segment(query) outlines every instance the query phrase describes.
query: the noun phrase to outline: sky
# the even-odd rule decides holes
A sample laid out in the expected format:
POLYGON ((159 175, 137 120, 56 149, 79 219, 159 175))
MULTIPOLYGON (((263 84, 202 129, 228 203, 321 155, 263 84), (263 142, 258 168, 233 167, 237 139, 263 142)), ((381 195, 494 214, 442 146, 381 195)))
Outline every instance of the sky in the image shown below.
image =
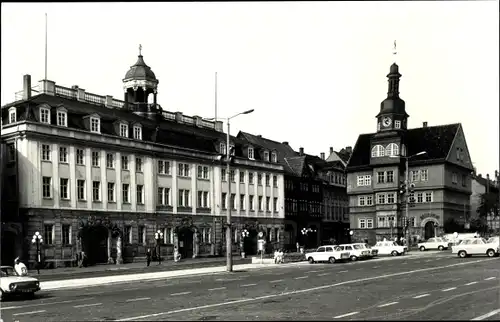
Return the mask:
POLYGON ((400 95, 406 102, 410 128, 420 127, 425 120, 430 126, 460 122, 463 126, 471 158, 479 173, 492 175, 499 166, 499 1, 445 1, 339 2, 266 2, 98 3, 1 3, 1 105, 14 101, 14 93, 23 89, 23 75, 31 74, 33 84, 44 78, 45 12, 48 17, 48 79, 68 88, 76 84, 88 92, 123 99, 122 80, 131 65, 136 62, 140 43, 144 59, 159 79, 158 102, 164 110, 211 118, 215 112, 215 71, 218 75, 218 118, 224 118, 249 109, 256 109, 252 114, 239 116, 231 121, 231 135, 241 130, 277 141, 288 141, 296 151, 302 146, 306 153, 315 155, 355 144, 359 134, 376 132, 376 116, 387 93, 387 76, 391 63, 398 62, 401 74, 400 95), (393 41, 397 40, 397 56, 393 55, 393 41))

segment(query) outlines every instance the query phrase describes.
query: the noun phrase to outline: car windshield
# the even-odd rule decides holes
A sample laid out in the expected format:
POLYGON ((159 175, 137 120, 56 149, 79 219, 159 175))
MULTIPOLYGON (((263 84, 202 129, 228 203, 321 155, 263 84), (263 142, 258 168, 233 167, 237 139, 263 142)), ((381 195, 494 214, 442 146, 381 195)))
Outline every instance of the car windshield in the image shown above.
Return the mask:
POLYGON ((500 240, 500 238, 498 237, 492 237, 488 239, 488 243, 490 243, 499 242, 500 240))
POLYGON ((1 275, 2 277, 13 276, 18 276, 17 272, 11 267, 5 267, 1 268, 1 275))
POLYGON ((363 245, 356 244, 352 246, 354 247, 352 248, 357 249, 363 249, 364 248, 363 245))

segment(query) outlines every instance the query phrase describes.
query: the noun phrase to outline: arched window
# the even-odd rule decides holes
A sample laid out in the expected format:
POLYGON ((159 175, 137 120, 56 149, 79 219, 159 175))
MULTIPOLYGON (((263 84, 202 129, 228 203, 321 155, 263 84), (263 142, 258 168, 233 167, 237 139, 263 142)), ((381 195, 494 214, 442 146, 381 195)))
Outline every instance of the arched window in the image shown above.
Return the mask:
POLYGON ((399 149, 398 145, 394 143, 390 143, 386 148, 386 155, 391 156, 395 156, 399 155, 399 149))
POLYGON ((383 146, 381 145, 375 145, 372 149, 372 157, 383 157, 385 154, 385 150, 383 146))

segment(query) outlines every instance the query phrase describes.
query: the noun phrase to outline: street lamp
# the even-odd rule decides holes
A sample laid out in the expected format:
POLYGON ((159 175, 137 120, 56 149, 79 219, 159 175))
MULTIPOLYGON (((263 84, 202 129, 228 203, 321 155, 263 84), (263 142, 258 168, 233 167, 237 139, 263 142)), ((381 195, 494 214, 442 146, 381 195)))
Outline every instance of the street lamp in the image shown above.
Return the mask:
POLYGON ((40 244, 43 243, 43 239, 39 232, 37 230, 33 236, 32 241, 33 244, 36 244, 37 256, 37 271, 39 275, 39 270, 41 259, 40 248, 40 244))
POLYGON ((158 256, 159 266, 161 263, 161 241, 163 238, 163 232, 160 230, 158 230, 155 234, 155 240, 157 241, 158 249, 158 256))
MULTIPOLYGON (((226 227, 226 263, 227 267, 226 270, 231 273, 233 269, 232 260, 232 238, 231 211, 232 205, 228 204, 227 209, 226 227)), ((230 159, 231 155, 230 146, 230 120, 240 115, 249 114, 255 111, 251 109, 243 112, 238 113, 232 116, 227 118, 227 133, 226 156, 226 174, 228 177, 228 197, 230 201, 231 195, 231 189, 230 166, 230 159)), ((214 120, 214 118, 210 118, 209 120, 214 120)))
POLYGON ((249 237, 249 231, 246 229, 244 229, 241 233, 241 242, 240 240, 241 256, 243 258, 245 258, 244 242, 245 238, 249 237))
POLYGON ((389 157, 394 158, 404 158, 405 160, 405 196, 406 200, 405 209, 406 227, 403 228, 406 233, 407 247, 407 248, 409 252, 410 246, 410 235, 408 230, 408 226, 410 222, 409 217, 409 198, 408 194, 409 186, 409 159, 422 155, 427 154, 427 152, 426 151, 422 151, 415 154, 409 156, 397 155, 392 155, 389 157))

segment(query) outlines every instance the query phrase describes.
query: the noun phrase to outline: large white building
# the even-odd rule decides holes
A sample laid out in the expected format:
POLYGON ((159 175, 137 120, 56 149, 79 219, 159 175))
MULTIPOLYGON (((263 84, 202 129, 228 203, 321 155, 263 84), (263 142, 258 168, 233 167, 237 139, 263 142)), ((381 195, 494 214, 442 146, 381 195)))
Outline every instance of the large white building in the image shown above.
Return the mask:
POLYGON ((45 262, 68 263, 82 248, 93 262, 129 261, 144 255, 147 248, 156 245, 154 234, 159 230, 164 233, 162 255, 171 255, 175 245, 184 256, 218 255, 225 250, 223 236, 227 206, 232 208, 235 252, 243 229, 251 231, 244 247, 247 253, 255 252, 257 231, 263 231, 272 243, 280 244, 284 227, 284 170, 270 151, 250 155, 242 150, 248 145, 239 138, 230 137, 233 154, 231 174, 227 174, 225 168, 226 138, 222 123, 165 111, 157 103, 157 79, 140 54, 136 64, 131 67, 124 79, 124 101, 88 93, 76 86, 69 88, 60 86, 49 80, 43 80, 32 88, 29 74, 24 77, 24 87, 18 100, 2 107, 2 143, 6 143, 7 159, 3 178, 4 190, 3 215, 2 253, 23 257, 25 261, 34 262, 36 249, 29 243, 36 230, 43 234, 42 256, 45 262), (228 194, 228 179, 232 182, 231 195, 228 194), (154 102, 147 103, 151 93, 154 102))

